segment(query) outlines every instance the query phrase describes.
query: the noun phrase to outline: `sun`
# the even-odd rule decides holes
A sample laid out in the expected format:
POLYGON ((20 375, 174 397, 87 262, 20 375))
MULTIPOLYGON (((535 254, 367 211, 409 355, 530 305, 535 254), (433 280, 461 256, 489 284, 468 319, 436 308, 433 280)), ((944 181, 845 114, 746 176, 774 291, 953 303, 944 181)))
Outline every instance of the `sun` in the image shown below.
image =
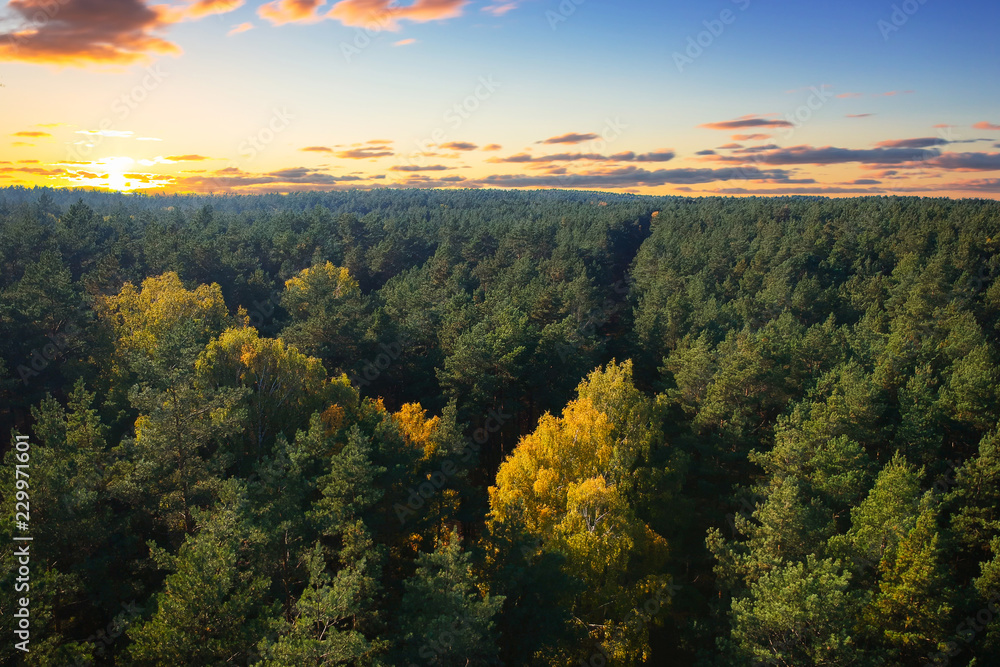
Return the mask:
POLYGON ((114 190, 123 191, 129 189, 128 183, 124 171, 135 162, 131 157, 112 157, 105 160, 103 165, 107 170, 107 187, 114 190))

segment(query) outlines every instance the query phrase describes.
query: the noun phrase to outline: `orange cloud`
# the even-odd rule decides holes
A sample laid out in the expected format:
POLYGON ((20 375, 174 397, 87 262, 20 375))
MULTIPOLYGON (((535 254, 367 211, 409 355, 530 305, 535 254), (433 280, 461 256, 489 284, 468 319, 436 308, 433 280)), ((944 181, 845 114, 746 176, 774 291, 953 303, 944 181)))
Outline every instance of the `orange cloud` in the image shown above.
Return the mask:
POLYGON ((933 165, 946 169, 958 171, 1000 171, 1000 153, 945 153, 933 160, 933 165))
POLYGON ((983 130, 1000 130, 1000 125, 990 123, 983 121, 984 122, 979 122, 973 125, 973 128, 983 130))
POLYGON ((176 192, 286 192, 339 189, 350 187, 356 187, 367 179, 378 179, 379 176, 368 177, 356 175, 338 176, 324 172, 300 167, 287 168, 265 173, 256 173, 244 172, 238 168, 228 167, 216 171, 210 175, 184 176, 175 180, 166 190, 176 192))
POLYGON ((918 138, 897 140, 888 140, 880 141, 875 144, 877 147, 888 148, 928 148, 943 145, 950 143, 948 140, 937 137, 918 138))
POLYGON ((568 133, 566 134, 551 138, 538 142, 544 144, 575 144, 597 139, 600 137, 594 133, 568 133))
POLYGON ((407 165, 405 166, 396 166, 390 167, 390 171, 409 172, 441 171, 450 170, 455 168, 442 165, 421 166, 417 165, 407 165))
POLYGON ((772 128, 791 127, 792 125, 789 121, 753 115, 749 115, 734 120, 708 123, 700 125, 699 127, 718 130, 730 130, 759 127, 768 127, 772 128))
MULTIPOLYGON (((771 147, 767 150, 754 156, 753 161, 758 164, 777 165, 802 165, 807 164, 824 165, 856 162, 865 165, 904 165, 908 163, 924 163, 940 155, 938 148, 895 148, 879 147, 872 149, 849 149, 830 146, 818 147, 801 145, 787 148, 771 147)), ((745 155, 721 157, 714 158, 722 162, 742 163, 748 161, 745 155)), ((908 143, 914 140, 904 140, 908 143)))
POLYGON ((254 28, 253 24, 249 22, 245 22, 240 24, 233 27, 227 34, 227 36, 231 36, 245 32, 250 30, 254 28))
POLYGON ((440 148, 458 151, 472 151, 478 148, 476 144, 468 142, 459 142, 451 142, 439 145, 440 148))
POLYGON ((274 0, 259 7, 257 12, 260 17, 267 20, 274 25, 281 25, 293 22, 306 22, 319 20, 323 17, 317 15, 316 11, 326 0, 274 0))
POLYGON ((366 146, 336 153, 336 157, 348 159, 364 159, 386 157, 394 155, 393 151, 387 147, 379 145, 374 146, 366 146))
POLYGON ((175 162, 198 161, 210 160, 211 158, 195 154, 188 154, 190 155, 170 156, 164 158, 169 161, 175 162))
POLYGON ((307 152, 318 152, 333 153, 333 149, 328 147, 322 146, 311 146, 309 147, 301 148, 300 151, 307 152))
POLYGON ((497 151, 502 150, 503 147, 500 144, 493 143, 483 147, 482 151, 497 151))
POLYGON ((978 180, 960 182, 951 184, 951 186, 961 190, 995 193, 1000 193, 1000 179, 982 179, 978 180))
POLYGON ((406 6, 395 6, 394 0, 342 0, 335 4, 327 16, 337 20, 347 26, 362 27, 394 31, 399 29, 398 21, 403 19, 418 22, 427 22, 458 17, 469 0, 416 0, 413 4, 406 6))
POLYGON ((549 164, 559 162, 575 162, 580 161, 603 162, 666 162, 675 158, 675 152, 669 149, 659 149, 653 152, 642 154, 637 154, 631 151, 618 153, 610 156, 593 153, 565 153, 535 157, 527 153, 521 153, 504 158, 494 157, 487 160, 490 164, 520 163, 549 164))
POLYGON ((49 132, 35 131, 21 131, 13 134, 12 136, 21 137, 33 138, 48 137, 52 136, 49 132))
POLYGON ((398 47, 404 46, 411 45, 417 42, 417 40, 412 38, 404 39, 396 42, 392 45, 398 47))
POLYGON ((195 19, 210 15, 227 13, 235 10, 243 6, 245 0, 196 0, 195 2, 177 10, 178 14, 174 15, 176 20, 195 19))
POLYGON ((734 134, 731 138, 735 141, 747 141, 764 140, 771 139, 773 135, 765 134, 734 134))
POLYGON ((65 170, 60 168, 56 169, 46 169, 42 167, 0 167, 0 172, 5 173, 23 173, 41 176, 56 176, 65 173, 65 170))
POLYGON ((781 169, 762 170, 755 167, 748 167, 713 169, 660 169, 653 171, 633 166, 603 168, 580 173, 572 173, 535 175, 515 174, 494 174, 468 183, 468 185, 491 187, 545 187, 607 189, 628 187, 702 184, 717 181, 748 180, 776 183, 815 183, 810 179, 792 179, 788 171, 781 169))
POLYGON ((163 6, 148 7, 143 0, 118 0, 114 2, 95 2, 91 0, 60 0, 59 4, 45 0, 11 0, 8 6, 23 25, 13 32, 0 33, 0 60, 5 60, 64 66, 113 65, 118 66, 150 61, 151 54, 180 54, 180 47, 154 35, 179 18, 177 11, 163 6))

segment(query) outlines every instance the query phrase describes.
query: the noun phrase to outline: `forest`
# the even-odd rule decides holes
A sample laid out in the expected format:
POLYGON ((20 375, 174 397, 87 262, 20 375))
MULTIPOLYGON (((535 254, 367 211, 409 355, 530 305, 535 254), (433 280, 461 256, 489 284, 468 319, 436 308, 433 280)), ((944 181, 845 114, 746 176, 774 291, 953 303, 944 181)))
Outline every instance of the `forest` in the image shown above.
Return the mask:
POLYGON ((899 197, 681 198, 591 192, 387 189, 245 196, 173 196, 14 187, 0 189, 0 484, 2 663, 11 665, 482 666, 996 666, 1000 656, 1000 201, 899 197), (30 497, 30 591, 15 593, 19 573, 17 502, 30 497), (30 652, 16 649, 18 597, 30 597, 30 652))

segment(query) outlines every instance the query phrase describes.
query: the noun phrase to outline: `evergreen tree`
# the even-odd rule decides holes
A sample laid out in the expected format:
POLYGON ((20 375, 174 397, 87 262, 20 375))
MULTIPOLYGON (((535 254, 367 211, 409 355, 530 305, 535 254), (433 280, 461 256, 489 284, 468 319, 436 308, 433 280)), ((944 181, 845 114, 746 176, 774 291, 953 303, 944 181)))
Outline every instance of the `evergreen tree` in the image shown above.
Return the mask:
POLYGON ((481 593, 470 564, 470 554, 462 550, 458 533, 454 530, 447 539, 440 541, 434 552, 421 554, 416 561, 416 571, 405 583, 398 617, 399 641, 396 650, 398 664, 429 663, 445 667, 478 666, 499 664, 494 618, 503 606, 504 597, 481 593))

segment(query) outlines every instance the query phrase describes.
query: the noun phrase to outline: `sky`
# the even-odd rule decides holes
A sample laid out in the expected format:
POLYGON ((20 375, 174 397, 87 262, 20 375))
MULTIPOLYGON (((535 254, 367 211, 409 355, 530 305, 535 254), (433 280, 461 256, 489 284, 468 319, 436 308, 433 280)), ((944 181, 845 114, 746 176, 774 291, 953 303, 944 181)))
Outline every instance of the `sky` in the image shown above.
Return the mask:
POLYGON ((0 185, 39 185, 172 193, 250 193, 385 187, 560 188, 670 195, 906 195, 999 198, 1000 190, 1000 3, 962 0, 708 0, 703 2, 570 0, 10 0, 0 10, 0 185))

